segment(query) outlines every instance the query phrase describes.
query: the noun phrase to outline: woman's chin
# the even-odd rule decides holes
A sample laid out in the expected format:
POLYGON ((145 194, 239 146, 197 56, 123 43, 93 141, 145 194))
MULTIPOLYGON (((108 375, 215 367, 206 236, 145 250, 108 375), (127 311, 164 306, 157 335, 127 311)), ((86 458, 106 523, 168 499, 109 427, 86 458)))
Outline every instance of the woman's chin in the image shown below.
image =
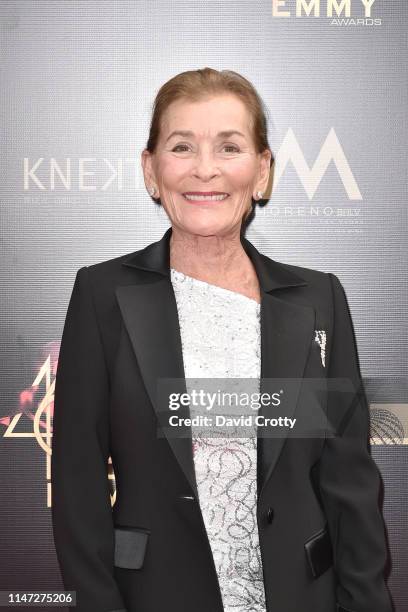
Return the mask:
POLYGON ((208 235, 212 235, 222 233, 232 227, 231 219, 225 219, 224 217, 212 215, 206 215, 201 215, 185 216, 181 219, 179 219, 177 225, 182 226, 184 230, 193 234, 208 235))

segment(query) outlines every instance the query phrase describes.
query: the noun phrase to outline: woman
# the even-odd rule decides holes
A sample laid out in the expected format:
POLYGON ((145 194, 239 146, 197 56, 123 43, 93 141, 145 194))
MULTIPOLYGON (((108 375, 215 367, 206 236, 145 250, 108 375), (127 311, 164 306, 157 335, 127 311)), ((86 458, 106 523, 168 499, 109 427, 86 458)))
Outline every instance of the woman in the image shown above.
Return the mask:
MULTIPOLYGON (((65 588, 76 592, 76 612, 251 612, 391 612, 391 604, 382 572, 386 556, 383 521, 377 505, 379 475, 368 449, 368 409, 361 381, 351 319, 342 286, 335 275, 277 262, 261 254, 242 234, 243 224, 266 191, 272 160, 262 102, 251 84, 236 72, 205 69, 181 73, 165 84, 157 94, 147 146, 141 155, 145 182, 150 195, 163 206, 172 224, 161 239, 136 252, 78 270, 64 327, 56 379, 52 463, 53 498, 52 512, 55 543, 65 588), (186 392, 186 380, 200 378, 209 380, 233 378, 259 382, 259 389, 272 392, 271 379, 293 379, 284 415, 308 422, 305 380, 347 379, 354 392, 328 391, 323 406, 336 435, 290 436, 286 430, 274 436, 204 437, 186 420, 176 436, 168 425, 175 412, 159 391, 163 382, 170 381, 172 394, 186 392), (106 462, 111 455, 116 480, 116 503, 111 507, 106 462)), ((259 410, 265 418, 274 414, 270 405, 259 410)), ((179 420, 192 414, 183 406, 177 413, 179 420)))

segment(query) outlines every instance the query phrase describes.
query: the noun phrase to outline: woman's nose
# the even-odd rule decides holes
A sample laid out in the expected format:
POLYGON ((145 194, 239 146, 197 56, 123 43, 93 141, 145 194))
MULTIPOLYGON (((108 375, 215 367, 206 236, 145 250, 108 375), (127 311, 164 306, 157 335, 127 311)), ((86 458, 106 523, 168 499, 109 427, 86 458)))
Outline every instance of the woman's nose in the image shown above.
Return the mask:
POLYGON ((204 181, 211 179, 212 177, 220 174, 220 170, 217 164, 215 157, 210 153, 202 153, 197 156, 196 161, 194 168, 194 173, 196 177, 204 181))

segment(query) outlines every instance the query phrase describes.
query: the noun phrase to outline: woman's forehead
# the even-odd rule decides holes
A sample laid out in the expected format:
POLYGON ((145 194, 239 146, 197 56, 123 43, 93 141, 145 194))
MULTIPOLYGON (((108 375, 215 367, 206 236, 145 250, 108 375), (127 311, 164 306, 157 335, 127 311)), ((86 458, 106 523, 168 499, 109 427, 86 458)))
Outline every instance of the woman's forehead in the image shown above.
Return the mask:
POLYGON ((192 101, 181 99, 170 104, 163 115, 162 130, 166 138, 174 132, 184 132, 186 137, 201 136, 213 137, 224 136, 223 132, 237 132, 236 136, 247 137, 250 132, 250 114, 243 102, 233 95, 225 95, 197 101, 192 101))

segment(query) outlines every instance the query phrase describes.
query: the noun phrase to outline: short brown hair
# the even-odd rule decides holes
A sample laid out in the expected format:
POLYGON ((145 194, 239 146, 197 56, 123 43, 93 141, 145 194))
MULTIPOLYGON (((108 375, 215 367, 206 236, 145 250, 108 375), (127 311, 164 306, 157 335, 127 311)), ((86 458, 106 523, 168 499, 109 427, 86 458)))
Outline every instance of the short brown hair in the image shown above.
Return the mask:
MULTIPOLYGON (((267 130, 266 108, 261 98, 250 81, 235 71, 229 70, 219 71, 208 67, 204 68, 179 73, 161 86, 154 100, 148 140, 146 148, 150 153, 154 153, 159 138, 162 118, 169 105, 177 100, 182 99, 193 101, 198 101, 210 96, 228 93, 236 95, 245 105, 249 112, 252 119, 252 131, 256 150, 259 154, 268 148, 271 152, 270 166, 274 161, 274 157, 268 141, 267 130)), ((252 211, 252 205, 243 218, 244 222, 252 211)))

